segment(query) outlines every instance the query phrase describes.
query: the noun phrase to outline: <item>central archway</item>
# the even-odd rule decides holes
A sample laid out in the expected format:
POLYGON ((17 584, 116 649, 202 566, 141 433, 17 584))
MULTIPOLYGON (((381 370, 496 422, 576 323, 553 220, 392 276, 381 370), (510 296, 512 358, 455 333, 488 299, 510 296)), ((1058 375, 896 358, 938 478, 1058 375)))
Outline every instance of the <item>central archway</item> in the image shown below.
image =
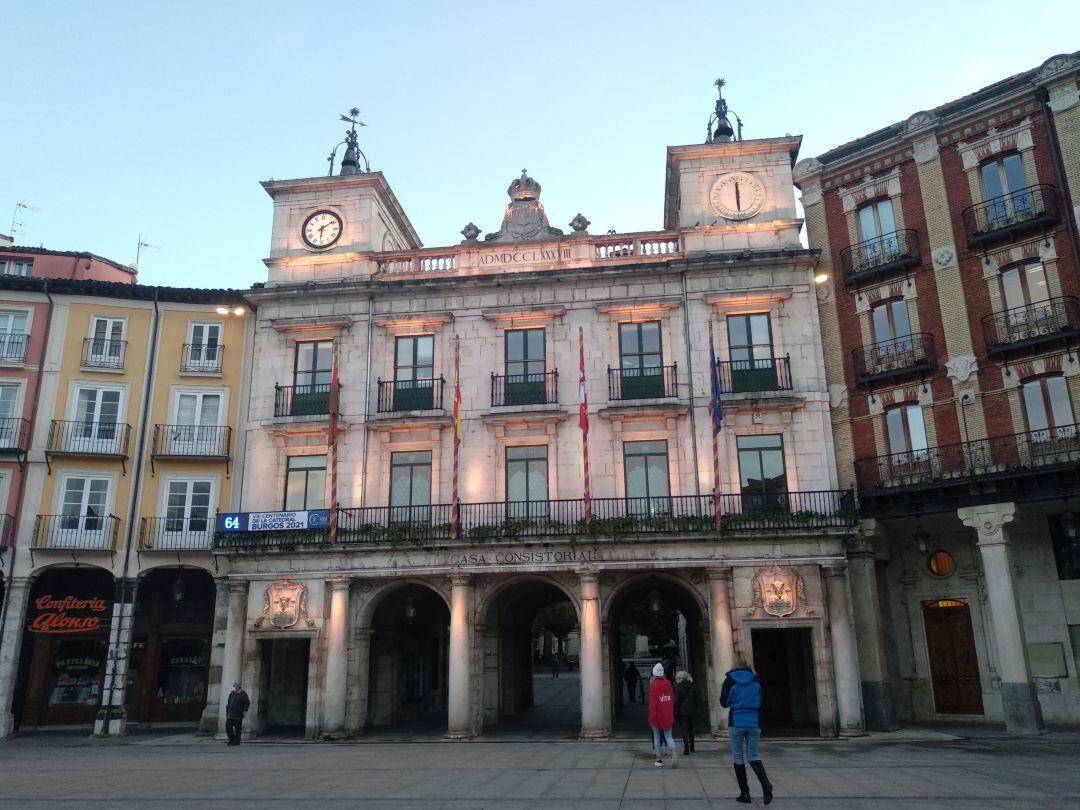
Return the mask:
POLYGON ((489 598, 480 613, 477 629, 483 664, 482 706, 484 727, 487 733, 545 737, 577 737, 581 728, 579 657, 580 645, 579 611, 576 602, 559 584, 543 578, 515 580, 504 585, 489 598))

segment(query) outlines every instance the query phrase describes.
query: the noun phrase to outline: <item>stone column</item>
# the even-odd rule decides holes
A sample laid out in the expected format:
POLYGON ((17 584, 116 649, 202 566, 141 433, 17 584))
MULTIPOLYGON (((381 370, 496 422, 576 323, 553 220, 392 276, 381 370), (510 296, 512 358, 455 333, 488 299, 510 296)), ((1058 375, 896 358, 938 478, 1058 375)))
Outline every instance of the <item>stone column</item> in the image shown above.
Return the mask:
POLYGON ((227 697, 234 682, 242 681, 244 642, 247 614, 248 592, 249 583, 245 580, 229 580, 226 586, 228 593, 228 615, 222 671, 221 692, 224 696, 220 701, 219 724, 219 733, 224 734, 225 728, 227 697))
POLYGON ((339 734, 344 731, 347 687, 347 629, 350 580, 346 578, 333 578, 326 583, 330 598, 330 608, 327 631, 326 662, 323 703, 323 715, 322 733, 327 734, 339 734))
POLYGON ((448 730, 445 736, 451 739, 468 739, 471 735, 470 711, 471 707, 471 653, 469 617, 469 609, 471 590, 470 577, 466 575, 456 575, 451 578, 450 645, 448 667, 448 730))
POLYGON ((598 579, 596 571, 585 571, 578 574, 581 600, 580 643, 580 677, 582 726, 580 736, 587 739, 606 738, 610 733, 610 724, 608 720, 608 707, 603 696, 603 671, 602 638, 598 579))
POLYGON ((26 619, 32 583, 29 577, 13 577, 8 583, 5 595, 7 609, 3 631, 3 639, 0 645, 0 741, 14 732, 14 718, 12 704, 26 619))
POLYGON ((1025 635, 1012 574, 1011 552, 1004 526, 1014 519, 1016 503, 998 503, 957 509, 958 516, 965 525, 976 530, 995 635, 1004 715, 1007 731, 1014 733, 1040 733, 1044 730, 1041 709, 1031 676, 1025 635))
POLYGON ((356 628, 353 635, 353 648, 356 658, 356 673, 357 693, 355 705, 355 709, 351 723, 346 730, 352 733, 362 733, 368 724, 369 705, 371 640, 373 635, 373 628, 356 628))
POLYGON ((728 724, 727 712, 719 704, 720 693, 725 675, 733 666, 734 653, 733 632, 730 604, 729 585, 732 569, 728 566, 710 568, 708 572, 710 591, 710 633, 712 664, 712 676, 709 680, 706 691, 709 704, 710 719, 713 736, 719 736, 725 734, 728 724))
POLYGON ((128 660, 132 643, 135 603, 138 584, 137 579, 116 579, 114 601, 110 626, 102 702, 94 727, 94 736, 123 735, 126 731, 125 697, 126 693, 128 660))
POLYGON ((227 588, 228 577, 220 576, 214 578, 215 592, 215 605, 206 702, 200 721, 198 735, 203 736, 214 736, 218 731, 218 719, 223 698, 227 693, 222 684, 222 667, 228 618, 229 598, 227 588))
POLYGON ((848 590, 846 572, 846 564, 841 562, 821 567, 827 579, 827 595, 835 687, 838 716, 838 733, 842 736, 857 736, 865 733, 857 651, 848 602, 848 590))
POLYGON ((866 725, 873 730, 893 730, 897 728, 893 706, 884 639, 883 624, 878 586, 875 537, 880 527, 876 520, 862 520, 859 536, 850 539, 847 544, 849 575, 863 703, 866 725))

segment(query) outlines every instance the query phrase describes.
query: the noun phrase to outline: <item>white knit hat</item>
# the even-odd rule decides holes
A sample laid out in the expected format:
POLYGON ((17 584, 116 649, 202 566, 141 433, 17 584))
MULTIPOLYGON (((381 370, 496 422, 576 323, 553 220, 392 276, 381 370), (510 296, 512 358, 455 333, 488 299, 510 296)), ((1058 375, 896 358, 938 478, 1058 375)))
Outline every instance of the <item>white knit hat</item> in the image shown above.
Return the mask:
POLYGON ((663 664, 658 662, 654 666, 652 670, 652 676, 657 677, 664 677, 665 673, 664 669, 663 664))

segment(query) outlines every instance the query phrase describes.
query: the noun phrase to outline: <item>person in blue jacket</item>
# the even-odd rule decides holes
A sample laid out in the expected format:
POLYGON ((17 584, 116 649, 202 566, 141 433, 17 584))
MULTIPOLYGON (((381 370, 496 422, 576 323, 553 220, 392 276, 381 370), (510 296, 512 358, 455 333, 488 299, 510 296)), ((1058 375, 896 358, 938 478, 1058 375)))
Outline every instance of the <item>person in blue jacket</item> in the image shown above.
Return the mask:
POLYGON ((735 800, 741 803, 751 803, 745 763, 747 759, 762 786, 765 805, 769 804, 773 797, 772 788, 758 753, 760 738, 759 713, 762 703, 762 689, 757 677, 748 665, 743 654, 739 652, 735 658, 735 665, 726 675, 722 688, 720 701, 722 706, 729 709, 729 735, 736 777, 741 793, 735 800))

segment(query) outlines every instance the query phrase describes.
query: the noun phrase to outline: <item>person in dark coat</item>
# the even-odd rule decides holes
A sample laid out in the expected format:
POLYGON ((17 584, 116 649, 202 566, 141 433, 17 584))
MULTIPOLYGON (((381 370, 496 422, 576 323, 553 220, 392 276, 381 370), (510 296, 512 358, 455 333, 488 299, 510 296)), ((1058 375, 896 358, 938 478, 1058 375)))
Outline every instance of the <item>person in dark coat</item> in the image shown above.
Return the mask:
POLYGON ((241 687, 240 682, 234 682, 233 688, 228 697, 226 709, 226 731, 228 738, 228 745, 240 745, 243 718, 250 706, 250 700, 248 694, 241 687))
POLYGON ((640 685, 641 678, 640 673, 635 665, 631 662, 624 667, 623 674, 623 679, 626 685, 630 703, 635 703, 635 695, 640 685))
POLYGON ((551 668, 552 678, 558 678, 560 669, 560 662, 557 654, 553 654, 551 658, 551 668))
POLYGON ((695 713, 696 691, 693 680, 689 673, 685 671, 679 671, 675 677, 675 718, 679 726, 682 738, 685 756, 695 752, 694 718, 695 713))
POLYGON ((760 739, 759 711, 762 704, 762 689, 757 677, 748 665, 743 654, 736 654, 735 667, 726 674, 722 687, 720 702, 722 706, 729 709, 729 734, 735 773, 741 794, 735 800, 741 803, 751 803, 745 764, 748 760, 762 787, 765 805, 769 804, 773 797, 772 787, 758 754, 760 739))

